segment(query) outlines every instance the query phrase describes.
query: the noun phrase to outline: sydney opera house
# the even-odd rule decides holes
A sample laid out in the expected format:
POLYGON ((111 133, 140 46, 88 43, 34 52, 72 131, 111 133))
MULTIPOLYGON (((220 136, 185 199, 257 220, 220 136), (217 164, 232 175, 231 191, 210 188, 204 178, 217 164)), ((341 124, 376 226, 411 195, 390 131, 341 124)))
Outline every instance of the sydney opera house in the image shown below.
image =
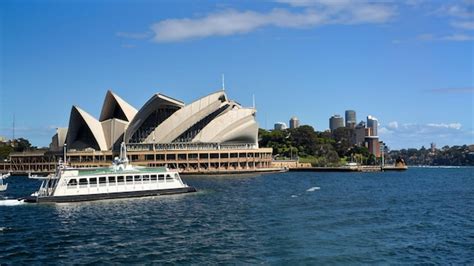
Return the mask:
POLYGON ((107 151, 112 150, 123 141, 132 146, 140 146, 152 144, 200 144, 198 145, 213 144, 223 146, 232 145, 257 148, 258 125, 255 119, 255 109, 243 107, 236 102, 228 99, 226 93, 222 90, 206 96, 187 105, 180 101, 159 93, 152 96, 138 111, 112 91, 107 92, 100 116, 98 120, 88 113, 77 106, 72 107, 70 115, 68 128, 59 128, 51 144, 51 149, 61 149, 66 142, 68 150, 84 150, 107 151))
POLYGON ((272 149, 258 147, 258 124, 255 117, 256 113, 255 108, 247 108, 228 98, 224 90, 217 91, 188 104, 160 93, 155 94, 138 110, 116 94, 109 90, 106 94, 100 115, 98 119, 76 105, 72 107, 67 128, 58 128, 52 139, 49 153, 59 155, 66 146, 68 161, 77 167, 108 165, 116 154, 120 143, 125 142, 132 160, 136 165, 157 166, 167 165, 188 173, 242 171, 250 171, 270 168, 272 149))

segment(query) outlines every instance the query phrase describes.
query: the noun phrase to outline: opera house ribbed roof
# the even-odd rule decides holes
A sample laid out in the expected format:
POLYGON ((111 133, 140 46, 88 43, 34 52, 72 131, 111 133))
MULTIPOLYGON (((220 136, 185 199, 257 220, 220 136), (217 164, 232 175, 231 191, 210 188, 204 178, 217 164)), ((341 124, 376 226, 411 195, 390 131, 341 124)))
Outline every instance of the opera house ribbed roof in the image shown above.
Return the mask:
POLYGON ((248 144, 257 145, 258 125, 255 118, 256 108, 245 108, 228 98, 224 90, 220 90, 203 97, 187 105, 180 101, 159 93, 153 95, 138 111, 119 96, 109 90, 106 95, 99 120, 77 106, 72 107, 70 115, 68 128, 59 128, 53 138, 50 148, 58 151, 66 143, 69 150, 85 150, 89 149, 105 151, 113 149, 123 141, 128 144, 155 144, 178 143, 206 143, 229 144, 248 144))

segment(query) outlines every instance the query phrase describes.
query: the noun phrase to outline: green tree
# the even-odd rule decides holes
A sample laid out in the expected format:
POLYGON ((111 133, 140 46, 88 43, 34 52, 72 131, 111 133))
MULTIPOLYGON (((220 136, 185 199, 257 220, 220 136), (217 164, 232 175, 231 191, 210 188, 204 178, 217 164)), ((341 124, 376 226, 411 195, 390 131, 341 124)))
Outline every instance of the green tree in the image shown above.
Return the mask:
POLYGON ((341 127, 333 131, 333 137, 335 142, 334 147, 340 157, 346 156, 350 154, 349 152, 352 147, 351 140, 351 139, 353 135, 353 131, 351 128, 341 127))
POLYGON ((20 138, 13 140, 13 150, 16 152, 21 152, 36 149, 36 147, 32 146, 29 140, 23 138, 20 138))
POLYGON ((8 158, 8 157, 13 150, 13 149, 10 144, 9 146, 7 143, 0 143, 0 160, 3 161, 8 158))

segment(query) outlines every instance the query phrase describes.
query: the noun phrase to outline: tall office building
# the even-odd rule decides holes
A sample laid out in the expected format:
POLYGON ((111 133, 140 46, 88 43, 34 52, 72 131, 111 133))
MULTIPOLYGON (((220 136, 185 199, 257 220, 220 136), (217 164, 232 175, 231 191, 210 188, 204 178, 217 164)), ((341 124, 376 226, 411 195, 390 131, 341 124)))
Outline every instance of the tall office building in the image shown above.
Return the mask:
POLYGON ((333 115, 329 120, 329 125, 331 132, 332 132, 338 128, 343 127, 344 127, 344 118, 339 115, 333 115))
POLYGON ((298 118, 295 116, 291 118, 289 122, 289 123, 291 129, 298 128, 300 126, 300 122, 298 118))
POLYGON ((356 124, 356 112, 353 110, 346 110, 345 113, 345 124, 347 128, 355 128, 356 124))
POLYGON ((281 122, 278 122, 274 124, 274 130, 283 130, 287 129, 287 125, 285 123, 281 122))
POLYGON ((378 124, 378 119, 370 115, 368 116, 367 117, 367 128, 370 128, 370 136, 378 136, 378 132, 377 130, 378 124))

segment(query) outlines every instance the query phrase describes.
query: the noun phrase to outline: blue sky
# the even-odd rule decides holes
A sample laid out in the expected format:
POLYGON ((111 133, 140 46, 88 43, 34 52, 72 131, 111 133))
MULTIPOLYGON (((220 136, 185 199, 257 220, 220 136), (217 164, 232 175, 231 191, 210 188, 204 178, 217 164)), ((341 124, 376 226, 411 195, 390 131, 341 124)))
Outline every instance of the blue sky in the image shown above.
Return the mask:
POLYGON ((358 121, 370 114, 380 119, 379 135, 391 148, 420 147, 434 141, 438 145, 474 144, 474 67, 474 1, 410 1, 280 0, 276 1, 44 1, 4 1, 0 2, 1 38, 0 136, 11 137, 13 114, 16 118, 16 137, 26 137, 39 147, 48 145, 56 127, 67 127, 71 105, 77 105, 98 118, 107 89, 111 89, 138 109, 153 93, 160 92, 188 103, 221 88, 221 73, 225 74, 227 95, 244 105, 251 106, 255 94, 260 126, 270 128, 278 121, 288 122, 291 116, 298 116, 303 124, 313 125, 317 130, 327 130, 329 117, 334 114, 343 114, 346 109, 356 109, 358 121))

